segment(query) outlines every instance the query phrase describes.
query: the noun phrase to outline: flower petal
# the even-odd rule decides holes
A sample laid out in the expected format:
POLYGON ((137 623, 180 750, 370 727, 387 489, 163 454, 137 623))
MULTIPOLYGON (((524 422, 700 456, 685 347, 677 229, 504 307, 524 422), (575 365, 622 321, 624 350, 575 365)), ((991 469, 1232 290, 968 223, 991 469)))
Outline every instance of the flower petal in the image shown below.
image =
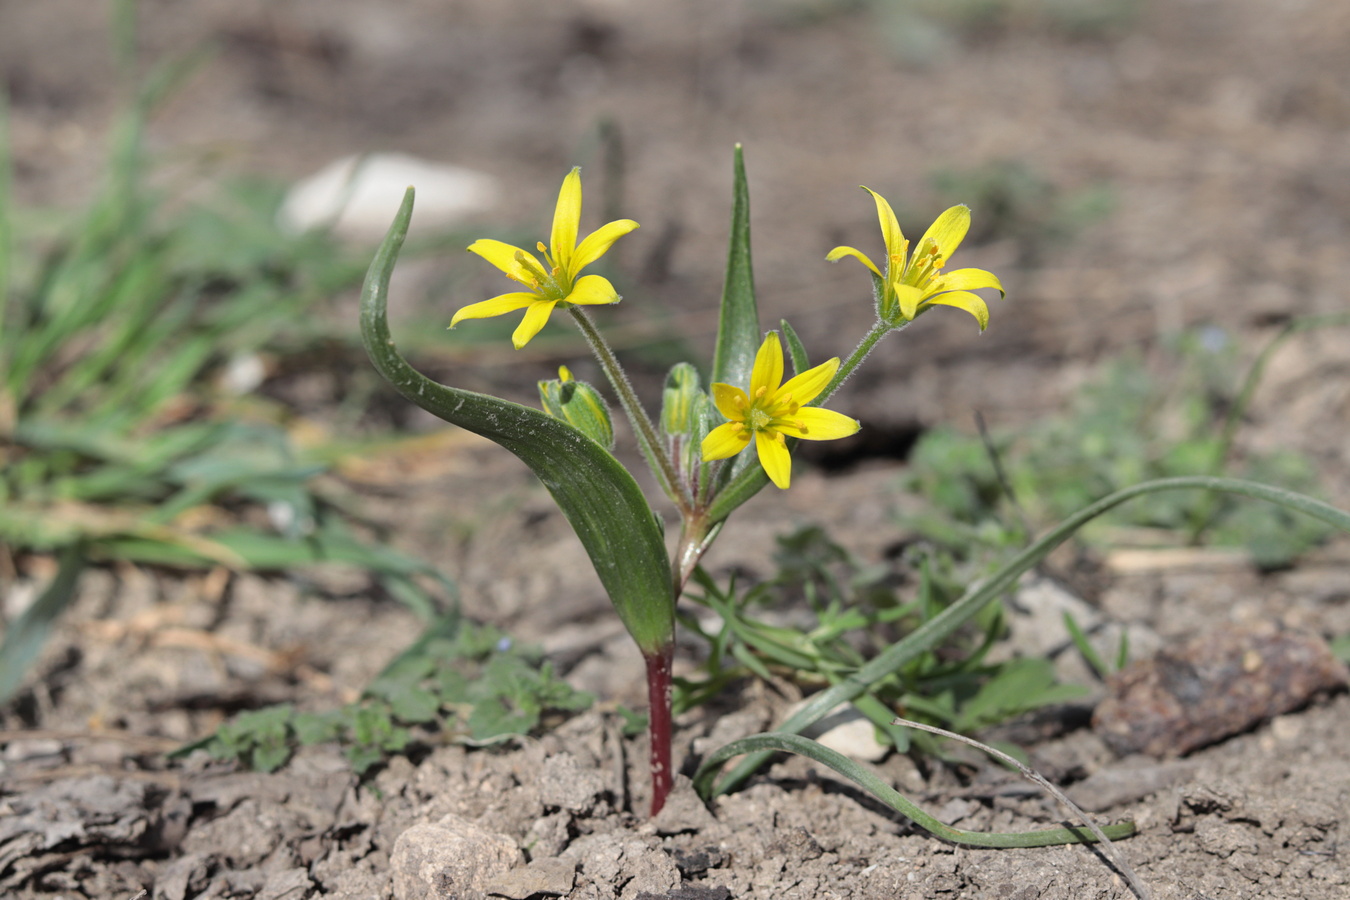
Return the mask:
POLYGON ((791 395, 793 403, 804 405, 812 401, 825 388, 836 373, 840 365, 840 360, 836 357, 793 377, 776 392, 777 396, 791 395))
POLYGON ((907 320, 911 320, 916 316, 920 302, 925 298, 922 290, 911 285, 895 283, 893 285, 902 316, 907 320))
POLYGON ((529 306, 524 317, 512 336, 513 345, 517 350, 523 348, 546 324, 557 301, 545 301, 541 300, 529 306))
POLYGON ((570 271, 569 267, 576 248, 578 230, 581 213, 582 199, 580 168, 575 166, 565 178, 556 205, 550 240, 550 250, 554 264, 566 271, 570 271))
POLYGON ((517 260, 516 255, 521 252, 541 270, 544 268, 532 254, 520 248, 492 239, 479 239, 467 248, 504 272, 507 276, 526 284, 533 284, 535 280, 533 274, 517 260))
POLYGON ((781 385, 784 368, 784 359, 778 334, 774 331, 769 331, 757 353, 752 369, 749 394, 751 401, 759 397, 762 387, 764 396, 773 395, 781 385))
POLYGON ((864 190, 871 194, 875 201, 886 250, 888 262, 888 268, 898 272, 903 269, 904 262, 903 258, 890 262, 897 254, 901 255, 905 254, 905 242, 901 228, 890 204, 881 195, 867 187, 863 186, 864 190))
POLYGON ((791 458, 782 436, 770 431, 757 431, 755 435, 756 450, 761 464, 771 481, 782 490, 789 486, 791 474, 791 458))
POLYGON ((962 242, 968 231, 971 217, 969 207, 962 205, 958 205, 945 210, 925 233, 916 248, 916 254, 926 245, 928 238, 932 239, 944 261, 949 259, 962 242))
POLYGON ((787 436, 811 440, 832 440, 851 436, 859 430, 860 423, 848 416, 832 410, 813 407, 800 409, 793 417, 776 422, 773 427, 787 436))
POLYGON ((827 261, 834 262, 847 256, 851 256, 857 259, 872 271, 876 276, 880 277, 883 275, 873 262, 863 253, 855 248, 844 246, 839 246, 830 251, 826 257, 827 261))
POLYGON ((639 225, 636 221, 629 219, 622 219, 605 224, 582 240, 572 257, 568 271, 574 275, 581 270, 605 254, 617 239, 637 229, 639 225))
POLYGON ((540 299, 535 293, 515 292, 502 295, 463 307, 453 315, 449 328, 453 328, 462 320, 499 316, 526 307, 540 299))
POLYGON ((929 290, 934 293, 953 290, 973 290, 987 288, 997 289, 1001 295, 1007 296, 998 278, 990 272, 976 268, 964 268, 952 271, 940 276, 929 290))
POLYGON ((575 284, 571 293, 565 298, 566 302, 581 305, 601 305, 617 303, 621 298, 611 283, 600 275, 587 275, 578 280, 575 284))
POLYGON ((927 299, 924 305, 934 304, 951 306, 967 311, 978 320, 981 332, 986 329, 989 321, 989 313, 986 303, 979 295, 965 291, 952 291, 933 296, 927 299))
POLYGON ((736 421, 742 421, 745 417, 749 404, 749 399, 743 390, 731 385, 720 383, 713 383, 711 387, 712 397, 714 404, 720 413, 729 420, 736 421))
POLYGON ((713 461, 733 456, 745 449, 749 444, 749 433, 738 423, 730 422, 719 426, 710 431, 701 444, 702 460, 713 461))

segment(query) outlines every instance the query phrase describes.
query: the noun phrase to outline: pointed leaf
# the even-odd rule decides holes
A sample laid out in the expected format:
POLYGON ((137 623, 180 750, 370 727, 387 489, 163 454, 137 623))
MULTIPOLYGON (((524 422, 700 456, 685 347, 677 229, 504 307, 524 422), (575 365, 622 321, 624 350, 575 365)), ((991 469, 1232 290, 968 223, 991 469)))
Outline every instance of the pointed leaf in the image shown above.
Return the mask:
POLYGON ((742 149, 738 143, 734 152, 733 209, 728 257, 711 381, 741 386, 748 385, 755 355, 762 340, 754 289, 750 237, 749 199, 742 149))
POLYGON ((808 355, 804 345, 795 331, 789 324, 787 320, 783 318, 780 322, 780 327, 792 361, 794 375, 807 371, 810 367, 808 355))
POLYGON ((389 280, 411 218, 414 194, 410 187, 394 222, 370 268, 362 293, 361 322, 363 341, 376 368, 405 398, 448 422, 488 438, 515 454, 540 478, 576 531, 622 620, 644 653, 656 653, 669 642, 673 631, 673 601, 670 566, 660 526, 633 478, 609 453, 577 429, 541 411, 482 394, 437 384, 415 370, 399 353, 389 333, 386 311, 389 280))

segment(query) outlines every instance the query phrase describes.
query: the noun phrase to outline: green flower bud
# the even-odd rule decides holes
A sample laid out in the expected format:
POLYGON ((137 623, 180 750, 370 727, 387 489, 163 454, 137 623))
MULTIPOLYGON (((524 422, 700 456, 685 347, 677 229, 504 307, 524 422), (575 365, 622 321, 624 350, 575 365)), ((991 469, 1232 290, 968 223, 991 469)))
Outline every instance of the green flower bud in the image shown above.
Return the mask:
POLYGON ((701 390, 700 378, 696 368, 687 362, 681 362, 672 367, 665 380, 661 418, 662 429, 667 436, 684 435, 695 435, 701 440, 701 432, 705 430, 708 405, 707 395, 701 390))
POLYGON ((570 424, 608 450, 612 450, 615 444, 614 433, 609 409, 597 390, 587 383, 574 380, 566 366, 559 368, 559 378, 538 382, 542 406, 546 413, 570 424))

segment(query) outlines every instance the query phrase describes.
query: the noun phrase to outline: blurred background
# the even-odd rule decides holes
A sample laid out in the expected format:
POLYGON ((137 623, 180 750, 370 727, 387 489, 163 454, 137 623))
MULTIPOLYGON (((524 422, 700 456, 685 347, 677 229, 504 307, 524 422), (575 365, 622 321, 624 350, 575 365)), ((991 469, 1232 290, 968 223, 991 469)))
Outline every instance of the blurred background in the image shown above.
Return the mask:
MULTIPOLYGON (((613 315, 633 329, 618 340, 649 350, 658 371, 671 357, 652 336, 679 335, 706 358, 725 255, 732 145, 744 144, 750 180, 760 305, 766 324, 788 317, 819 357, 845 353, 870 320, 869 284, 856 264, 826 265, 823 255, 840 242, 880 252, 874 212, 859 183, 885 193, 915 237, 944 206, 963 201, 974 208, 974 230, 955 263, 996 270, 1009 290, 983 337, 958 313, 926 316, 860 373, 851 402, 863 418, 904 431, 980 406, 993 420, 1011 420, 1058 405, 1082 377, 1084 363, 1206 323, 1235 338, 1303 314, 1342 311, 1350 278, 1350 7, 1333 0, 869 0, 449 0, 146 1, 138 4, 135 71, 186 54, 193 60, 155 108, 146 132, 156 180, 183 197, 230 172, 293 183, 350 154, 395 151, 488 174, 500 189, 467 220, 469 237, 516 228, 529 243, 543 233, 560 178, 574 163, 585 166, 588 229, 617 214, 638 219, 644 228, 618 245, 613 262, 627 299, 613 315)), ((103 172, 108 134, 127 98, 128 68, 118 65, 110 6, 79 0, 0 3, 0 72, 8 89, 17 197, 26 204, 76 204, 93 192, 103 172)), ((498 275, 451 244, 401 299, 437 331, 456 307, 499 292, 498 275)), ((477 361, 505 367, 521 360, 507 351, 477 361)), ((1323 397, 1316 414, 1297 423, 1315 429, 1328 411, 1323 397)), ((536 371, 515 386, 528 397, 536 371)))

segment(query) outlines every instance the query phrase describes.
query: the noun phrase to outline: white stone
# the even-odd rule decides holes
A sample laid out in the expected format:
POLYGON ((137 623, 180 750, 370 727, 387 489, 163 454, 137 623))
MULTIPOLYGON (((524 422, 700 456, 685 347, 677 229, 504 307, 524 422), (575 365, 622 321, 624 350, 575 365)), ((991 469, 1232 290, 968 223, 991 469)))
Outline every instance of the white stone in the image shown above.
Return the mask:
POLYGON ((416 188, 416 202, 411 228, 421 232, 452 227, 495 207, 501 192, 498 180, 491 175, 462 167, 432 162, 399 153, 376 153, 359 156, 353 155, 334 161, 315 174, 295 184, 288 192, 277 216, 281 227, 294 233, 330 226, 335 234, 352 240, 379 241, 386 233, 402 201, 407 186, 416 188))
POLYGON ((875 725, 850 704, 844 704, 834 709, 827 715, 802 732, 804 736, 811 737, 817 742, 850 758, 867 762, 877 762, 886 757, 893 748, 889 743, 882 743, 877 740, 875 725))

